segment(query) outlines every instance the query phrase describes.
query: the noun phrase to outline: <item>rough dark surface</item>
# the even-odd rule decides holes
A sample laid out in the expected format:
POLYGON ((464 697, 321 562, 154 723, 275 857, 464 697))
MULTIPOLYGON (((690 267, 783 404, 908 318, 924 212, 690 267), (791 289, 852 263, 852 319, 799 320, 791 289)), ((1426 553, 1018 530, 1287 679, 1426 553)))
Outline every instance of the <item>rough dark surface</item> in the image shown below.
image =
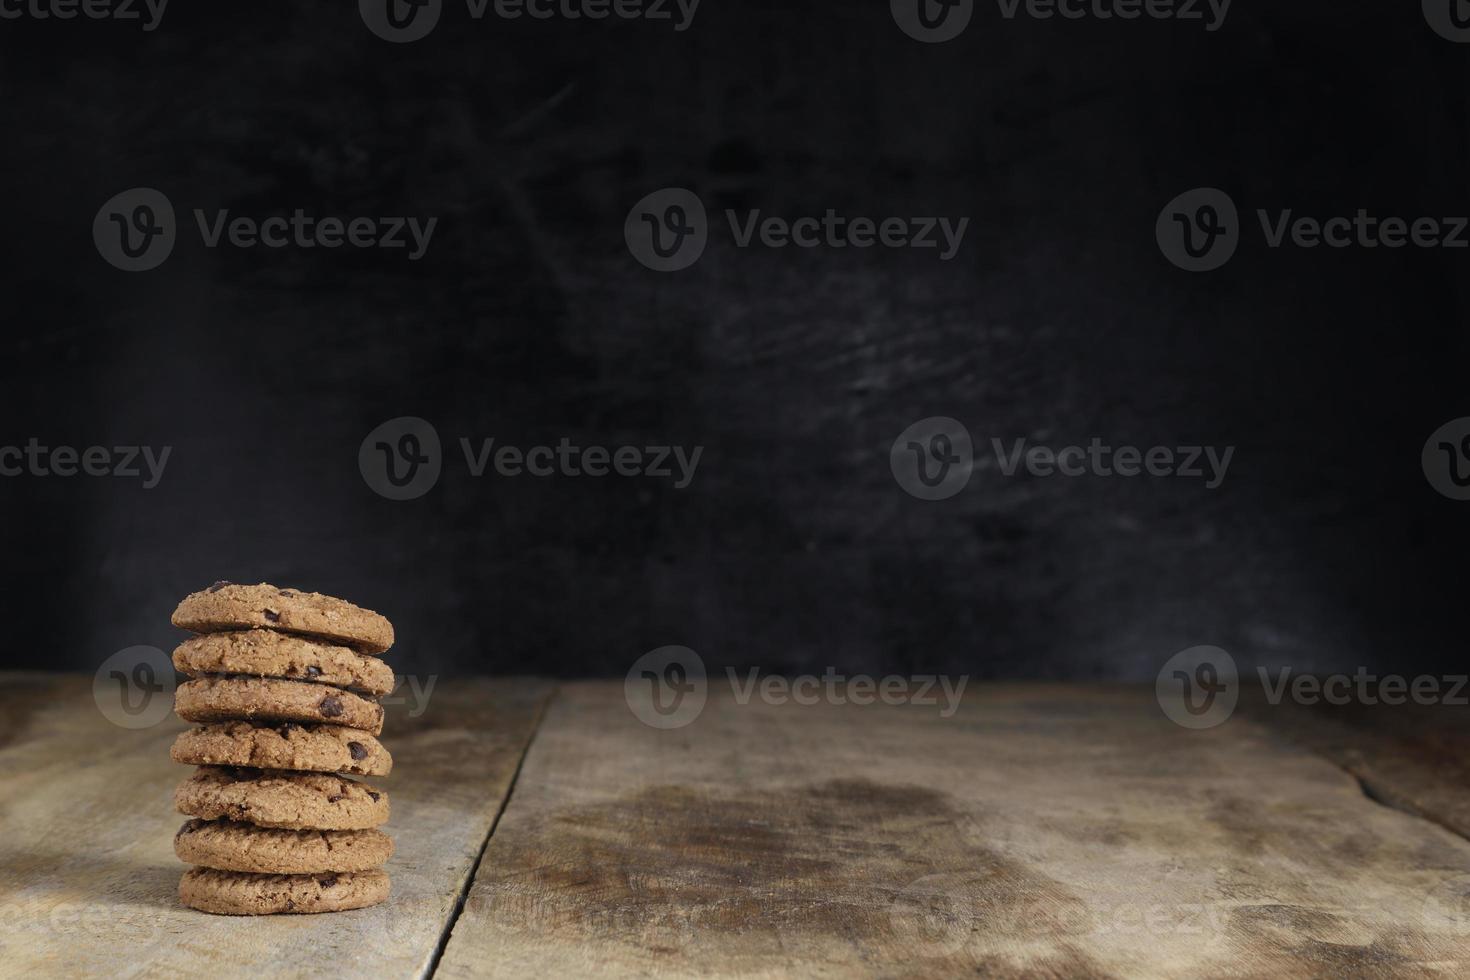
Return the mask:
POLYGON ((758 664, 773 670, 966 671, 982 675, 1147 678, 1178 648, 1218 643, 1249 663, 1430 669, 1447 662, 1460 633, 1467 509, 1432 492, 1418 466, 1423 440, 1445 421, 1465 414, 1465 252, 1267 249, 1257 232, 1220 272, 1190 276, 1165 263, 1153 239, 1154 216, 1170 197, 1201 184, 1226 188, 1243 208, 1415 216, 1466 214, 1466 47, 1432 34, 1414 5, 1235 4, 1222 31, 1174 23, 1005 21, 983 3, 966 35, 942 47, 918 44, 897 31, 883 3, 705 1, 690 31, 643 23, 470 22, 458 5, 427 41, 394 47, 370 36, 349 4, 176 5, 154 33, 108 22, 0 22, 0 177, 10 192, 0 259, 7 327, 0 367, 1 444, 171 445, 174 453, 156 490, 123 479, 0 478, 0 589, 6 595, 7 665, 89 668, 120 647, 175 642, 166 617, 180 597, 217 579, 269 582, 339 595, 388 614, 398 628, 400 670, 621 674, 645 649, 681 642, 714 664, 758 664), (982 469, 962 495, 938 504, 910 499, 889 474, 888 448, 905 426, 935 414, 962 419, 978 440, 1238 445, 1229 480, 1212 493, 1187 480, 1005 479, 982 469), (415 264, 398 254, 205 249, 190 228, 162 268, 129 276, 99 259, 89 229, 101 202, 134 185, 162 189, 181 211, 439 216, 433 247, 415 264), (662 276, 633 262, 621 238, 631 203, 664 185, 688 185, 714 210, 972 217, 961 254, 736 249, 722 231, 693 270, 662 276), (469 477, 458 438, 504 443, 705 446, 695 482, 469 477), (445 472, 435 490, 411 503, 378 498, 357 472, 357 447, 375 425, 404 414, 431 419, 446 444, 445 472))

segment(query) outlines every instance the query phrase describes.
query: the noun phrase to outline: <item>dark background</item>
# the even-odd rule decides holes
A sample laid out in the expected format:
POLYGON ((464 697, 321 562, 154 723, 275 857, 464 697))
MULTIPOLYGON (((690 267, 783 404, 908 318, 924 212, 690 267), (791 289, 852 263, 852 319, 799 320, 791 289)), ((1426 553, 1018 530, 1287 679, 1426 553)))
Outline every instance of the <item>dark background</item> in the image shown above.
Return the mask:
POLYGON ((715 666, 1148 680, 1177 649, 1218 643, 1243 663, 1427 671, 1461 663, 1467 509, 1433 492, 1418 464, 1423 440, 1466 407, 1466 252, 1267 249, 1257 229, 1223 270, 1192 276, 1164 261, 1152 230, 1166 201, 1196 185, 1225 188, 1250 220, 1255 208, 1418 217, 1467 214, 1467 48, 1432 34, 1415 4, 1237 1, 1218 34, 1197 23, 1006 21, 986 2, 958 41, 925 46, 900 33, 883 2, 705 0, 689 32, 649 22, 473 21, 453 2, 428 40, 391 46, 368 33, 351 3, 186 4, 175 0, 156 33, 116 22, 0 21, 0 171, 8 196, 0 256, 6 299, 2 444, 174 446, 161 487, 93 477, 0 479, 7 666, 88 670, 123 646, 177 642, 167 618, 180 597, 219 578, 330 592, 384 612, 400 632, 391 662, 406 671, 621 675, 648 648, 685 643, 715 666), (955 499, 929 504, 905 495, 889 472, 888 447, 911 422, 941 414, 962 420, 978 440, 1237 445, 1228 481, 1212 493, 1195 481, 1003 478, 985 470, 955 499), (687 185, 710 206, 805 214, 971 216, 965 248, 948 264, 928 252, 736 249, 721 225, 695 268, 665 276, 636 264, 621 239, 627 209, 651 190, 687 185), (187 213, 195 206, 247 214, 436 215, 441 221, 426 259, 409 264, 400 252, 203 249, 187 213), (704 458, 689 490, 647 480, 469 478, 454 444, 461 435, 515 444, 704 445, 704 458), (439 486, 412 503, 380 499, 358 474, 357 448, 371 428, 403 414, 432 420, 450 452, 439 486), (101 203, 135 185, 164 190, 186 225, 162 268, 128 275, 101 261, 90 236, 101 203))

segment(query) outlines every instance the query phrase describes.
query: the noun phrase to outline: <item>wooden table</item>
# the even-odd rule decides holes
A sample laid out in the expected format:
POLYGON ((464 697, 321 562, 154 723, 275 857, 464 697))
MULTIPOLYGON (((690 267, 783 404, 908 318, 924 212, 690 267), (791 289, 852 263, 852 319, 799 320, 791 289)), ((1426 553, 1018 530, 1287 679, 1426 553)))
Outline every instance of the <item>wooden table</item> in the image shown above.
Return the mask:
POLYGON ((393 752, 394 896, 379 908, 333 915, 250 919, 207 916, 178 906, 170 789, 186 772, 167 758, 179 721, 131 732, 107 723, 93 703, 90 678, 4 674, 0 695, 0 976, 724 977, 1413 977, 1470 976, 1470 791, 1465 780, 1470 728, 1454 709, 1323 714, 1247 704, 1220 728, 1187 732, 1164 719, 1147 688, 975 684, 952 718, 931 707, 739 703, 718 683, 696 721, 671 731, 644 726, 627 707, 621 681, 556 685, 535 679, 440 681, 423 715, 391 712, 384 739, 393 752))

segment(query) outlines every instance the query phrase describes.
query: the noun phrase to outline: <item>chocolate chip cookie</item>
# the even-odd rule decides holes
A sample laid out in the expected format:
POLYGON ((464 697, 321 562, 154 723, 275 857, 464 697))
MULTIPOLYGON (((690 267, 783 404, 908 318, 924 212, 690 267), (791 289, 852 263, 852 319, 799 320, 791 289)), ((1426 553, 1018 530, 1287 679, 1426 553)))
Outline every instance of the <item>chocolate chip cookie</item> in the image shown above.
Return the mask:
POLYGON ((263 628, 317 637, 349 646, 366 653, 379 654, 390 648, 395 638, 391 623, 379 614, 334 597, 279 588, 268 584, 246 585, 218 582, 205 590, 192 594, 182 601, 172 616, 173 625, 198 633, 206 633, 253 628, 263 628))
POLYGON ((381 705, 348 691, 316 683, 266 678, 203 677, 184 682, 175 690, 175 710, 182 719, 195 722, 238 720, 277 722, 328 723, 367 731, 375 735, 382 731, 383 709, 381 705))
POLYGON ((355 873, 310 875, 271 875, 193 868, 184 874, 179 887, 180 900, 188 907, 211 913, 230 915, 259 915, 283 913, 312 913, 364 908, 381 902, 388 897, 390 886, 388 876, 379 870, 355 873))
POLYGON ((174 847, 177 856, 184 862, 218 870, 276 874, 312 874, 328 872, 359 872, 378 868, 391 857, 395 846, 388 836, 376 830, 297 830, 264 828, 228 820, 210 821, 194 819, 185 823, 175 836, 174 847))
POLYGON ((228 819, 266 827, 296 829, 349 830, 369 829, 385 823, 389 816, 389 795, 357 781, 336 775, 208 766, 200 766, 193 775, 176 788, 174 800, 179 813, 207 820, 228 819))
POLYGON ((270 726, 237 721, 203 725, 182 733, 176 739, 171 750, 172 761, 195 765, 215 765, 372 776, 385 776, 392 770, 392 757, 377 739, 363 731, 332 725, 304 725, 286 722, 270 726))
POLYGON ((210 675, 243 675, 309 681, 360 691, 377 696, 389 694, 396 683, 392 669, 379 658, 357 653, 349 648, 295 635, 263 629, 248 629, 200 635, 184 642, 172 653, 175 669, 191 677, 210 675))

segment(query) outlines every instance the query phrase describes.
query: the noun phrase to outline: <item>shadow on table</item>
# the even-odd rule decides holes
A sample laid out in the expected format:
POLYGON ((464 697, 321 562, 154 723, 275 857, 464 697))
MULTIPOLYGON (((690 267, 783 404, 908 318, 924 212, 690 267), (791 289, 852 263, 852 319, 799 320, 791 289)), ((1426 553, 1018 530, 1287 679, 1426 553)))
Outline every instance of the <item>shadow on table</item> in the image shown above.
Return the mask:
POLYGON ((132 917, 178 908, 178 884, 185 866, 178 862, 162 863, 133 859, 120 855, 94 855, 33 849, 0 851, 0 897, 11 916, 49 918, 59 925, 82 926, 106 918, 110 932, 126 925, 132 917))

